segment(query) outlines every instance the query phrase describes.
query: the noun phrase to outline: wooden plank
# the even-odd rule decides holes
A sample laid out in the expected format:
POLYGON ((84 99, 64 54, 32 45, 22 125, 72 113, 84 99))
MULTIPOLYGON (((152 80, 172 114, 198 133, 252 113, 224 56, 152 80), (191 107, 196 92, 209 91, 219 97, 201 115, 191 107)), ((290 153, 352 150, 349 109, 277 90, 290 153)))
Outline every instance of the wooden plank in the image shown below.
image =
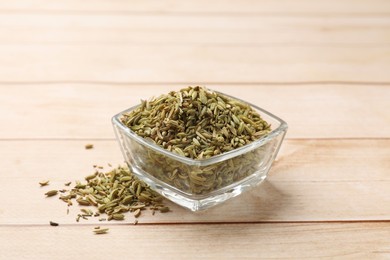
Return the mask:
POLYGON ((155 14, 135 15, 105 15, 87 16, 79 14, 58 15, 49 13, 45 14, 0 14, 0 44, 48 44, 85 45, 108 44, 112 45, 139 44, 184 44, 245 45, 249 44, 274 45, 349 45, 390 44, 390 36, 388 32, 390 25, 390 19, 386 17, 331 17, 315 16, 311 17, 269 16, 205 16, 197 17, 185 15, 176 15, 172 16, 155 14))
POLYGON ((172 0, 164 1, 151 0, 141 1, 127 1, 121 0, 109 1, 99 0, 81 1, 73 0, 61 1, 39 0, 21 0, 17 1, 2 1, 0 4, 0 9, 6 11, 20 11, 28 12, 37 11, 80 12, 146 12, 169 13, 193 13, 197 14, 220 13, 246 14, 255 13, 262 13, 266 14, 270 13, 305 14, 311 15, 326 14, 330 15, 345 14, 358 14, 387 13, 390 8, 389 2, 385 0, 357 0, 359 1, 347 0, 339 1, 335 0, 316 2, 308 0, 287 0, 282 2, 266 0, 244 0, 239 2, 230 0, 206 1, 208 0, 188 1, 176 1, 172 0))
POLYGON ((306 47, 296 46, 222 46, 144 45, 124 45, 120 48, 110 45, 60 46, 20 45, 3 45, 0 49, 0 62, 5 65, 0 72, 0 80, 5 82, 64 81, 68 80, 81 81, 151 82, 244 82, 333 81, 351 81, 390 82, 390 46, 355 47, 345 46, 310 46, 306 47))
POLYGON ((0 246, 3 259, 18 259, 27 257, 31 259, 75 259, 81 257, 95 259, 114 259, 126 256, 137 259, 197 259, 201 258, 214 259, 246 259, 299 259, 308 258, 312 259, 327 258, 358 259, 386 259, 390 257, 390 225, 386 223, 361 223, 357 224, 262 224, 252 225, 239 224, 231 225, 182 225, 138 226, 110 226, 109 234, 97 236, 92 234, 93 226, 66 226, 52 227, 48 226, 32 227, 0 227, 2 235, 0 246))
MULTIPOLYGON (((195 214, 169 202, 172 212, 152 216, 151 211, 145 211, 139 219, 139 223, 185 223, 226 222, 256 222, 327 221, 390 220, 390 197, 388 196, 390 188, 390 139, 381 140, 286 140, 266 182, 254 189, 215 208, 195 214)), ((47 190, 64 188, 64 183, 68 181, 83 180, 83 177, 94 172, 92 164, 105 165, 110 161, 114 166, 122 161, 119 147, 115 141, 102 141, 87 140, 83 141, 0 141, 0 156, 3 161, 0 182, 5 183, 0 190, 0 195, 3 199, 0 209, 0 224, 44 224, 51 220, 66 224, 76 224, 75 218, 79 211, 78 205, 71 207, 70 215, 66 213, 66 204, 55 198, 45 198, 44 194, 47 190), (52 180, 48 187, 39 187, 38 182, 46 179, 52 180), (91 150, 84 150, 84 143, 95 143, 95 148, 91 150)), ((96 218, 81 223, 101 224, 96 218)), ((133 223, 134 219, 133 215, 129 215, 124 223, 133 223)))
POLYGON ((390 81, 390 76, 387 72, 390 68, 390 47, 367 48, 333 47, 276 47, 248 46, 243 47, 231 46, 172 46, 148 46, 124 46, 120 48, 112 46, 3 46, 0 50, 1 63, 10 65, 3 67, 0 73, 0 78, 4 81, 26 82, 30 81, 59 81, 66 80, 85 81, 150 82, 248 82, 269 81, 273 82, 300 81, 369 81, 375 82, 390 81), (22 81, 20 75, 24 75, 22 81), (23 65, 19 64, 23 60, 23 65))
MULTIPOLYGON (((0 130, 0 138, 114 138, 110 118, 115 114, 139 103, 140 99, 144 99, 187 86, 186 84, 144 85, 108 84, 64 84, 14 85, 4 84, 0 85, 0 111, 2 111, 2 126, 0 130)), ((289 125, 288 138, 390 138, 389 100, 390 90, 389 86, 369 85, 293 85, 239 85, 221 83, 217 85, 210 84, 206 86, 251 102, 285 119, 289 125)))

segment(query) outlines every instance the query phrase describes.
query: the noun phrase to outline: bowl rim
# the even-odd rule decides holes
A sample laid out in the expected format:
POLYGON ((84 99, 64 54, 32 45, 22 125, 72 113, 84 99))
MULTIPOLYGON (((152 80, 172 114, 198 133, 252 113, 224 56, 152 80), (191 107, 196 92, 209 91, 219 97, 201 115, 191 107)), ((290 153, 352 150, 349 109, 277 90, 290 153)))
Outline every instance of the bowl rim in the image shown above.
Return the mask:
MULTIPOLYGON (((255 105, 238 98, 232 96, 221 92, 210 89, 209 90, 244 103, 261 112, 267 115, 273 119, 279 122, 279 126, 267 134, 256 140, 250 143, 243 146, 221 154, 213 156, 209 158, 203 159, 194 159, 183 156, 167 150, 161 147, 156 144, 149 141, 138 135, 120 121, 122 115, 131 111, 139 107, 141 104, 136 105, 131 107, 116 114, 111 119, 113 125, 120 128, 129 138, 133 139, 139 143, 146 146, 151 149, 173 159, 192 166, 206 166, 227 160, 243 154, 253 150, 267 143, 286 131, 288 128, 288 124, 283 120, 277 116, 255 105)), ((118 140, 120 136, 116 136, 118 140)))

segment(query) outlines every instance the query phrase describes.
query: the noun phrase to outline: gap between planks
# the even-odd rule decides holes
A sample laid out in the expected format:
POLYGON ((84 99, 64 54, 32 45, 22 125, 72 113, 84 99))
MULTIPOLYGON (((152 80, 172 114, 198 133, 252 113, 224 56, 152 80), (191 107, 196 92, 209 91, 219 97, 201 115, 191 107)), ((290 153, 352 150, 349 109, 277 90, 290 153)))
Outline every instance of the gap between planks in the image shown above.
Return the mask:
POLYGON ((92 85, 100 85, 104 86, 108 85, 129 86, 136 86, 140 85, 145 86, 153 85, 158 86, 164 86, 168 85, 177 86, 187 86, 196 85, 200 86, 207 85, 226 85, 231 86, 238 85, 251 86, 255 85, 270 86, 299 86, 314 85, 312 86, 321 85, 331 85, 360 86, 372 85, 377 86, 390 86, 390 82, 381 82, 359 81, 300 81, 272 82, 268 81, 250 82, 235 82, 231 81, 227 82, 198 82, 200 81, 192 82, 137 82, 115 81, 95 81, 85 80, 87 81, 79 80, 75 81, 71 80, 52 80, 48 81, 0 81, 0 85, 54 85, 69 84, 92 85))
MULTIPOLYGON (((249 222, 241 221, 231 221, 225 222, 221 221, 215 222, 151 222, 142 223, 142 218, 136 220, 140 221, 135 225, 146 226, 171 226, 178 225, 182 226, 199 225, 247 225, 245 224, 254 225, 263 225, 286 224, 367 224, 374 223, 383 224, 390 223, 390 219, 376 220, 331 220, 309 221, 305 220, 299 221, 247 221, 249 222)), ((70 227, 78 227, 80 226, 87 227, 89 226, 94 227, 98 225, 102 227, 113 226, 135 226, 134 222, 125 222, 114 221, 95 223, 59 223, 58 222, 59 226, 70 227)), ((1 224, 0 222, 0 227, 43 227, 50 226, 50 224, 36 223, 22 224, 24 223, 9 223, 1 224)))
POLYGON ((91 227, 73 227, 54 228, 49 226, 36 228, 20 228, 6 227, 2 229, 4 238, 0 244, 0 250, 4 259, 19 259, 28 257, 30 259, 77 259, 86 255, 88 259, 111 259, 122 258, 130 253, 133 259, 195 259, 203 258, 214 259, 243 259, 299 259, 308 258, 313 259, 342 257, 350 259, 383 259, 389 256, 390 250, 388 243, 389 231, 389 226, 385 224, 375 224, 298 224, 264 225, 223 225, 151 226, 142 226, 126 228, 117 226, 109 228, 111 235, 99 236, 92 235, 91 227))
POLYGON ((162 12, 156 11, 142 11, 104 10, 54 10, 55 9, 50 10, 38 9, 34 10, 28 9, 2 9, 0 12, 1 15, 8 14, 46 15, 72 15, 95 16, 109 15, 124 16, 143 16, 147 15, 162 16, 190 16, 199 17, 210 16, 245 17, 252 16, 257 17, 261 16, 270 17, 278 17, 276 16, 285 17, 389 17, 390 12, 361 12, 353 13, 345 12, 341 13, 327 12, 296 12, 292 13, 284 12, 244 12, 246 13, 238 12, 220 12, 216 11, 210 12, 200 12, 182 11, 178 12, 172 11, 166 11, 162 12))
POLYGON ((302 0, 298 1, 256 1, 246 0, 238 2, 232 1, 209 1, 205 0, 178 2, 169 0, 164 2, 151 0, 126 2, 127 1, 106 1, 94 0, 85 2, 72 0, 66 1, 30 0, 23 0, 19 1, 11 1, 0 3, 0 10, 7 12, 26 12, 30 13, 35 12, 75 13, 90 14, 108 13, 119 14, 140 14, 145 13, 178 15, 216 15, 220 14, 239 15, 257 15, 261 14, 272 15, 280 14, 287 15, 340 15, 367 15, 388 14, 388 1, 378 0, 372 0, 352 1, 348 0, 338 1, 331 0, 318 3, 313 3, 313 1, 302 0))

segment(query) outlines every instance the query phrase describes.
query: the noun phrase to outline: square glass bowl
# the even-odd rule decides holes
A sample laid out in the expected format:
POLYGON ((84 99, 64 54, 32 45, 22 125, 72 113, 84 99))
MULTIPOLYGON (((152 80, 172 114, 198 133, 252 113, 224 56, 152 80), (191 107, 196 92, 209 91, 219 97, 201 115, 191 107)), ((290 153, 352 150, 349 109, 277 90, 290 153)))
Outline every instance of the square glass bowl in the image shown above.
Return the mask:
POLYGON ((179 205, 194 211, 202 210, 221 203, 236 196, 260 183, 265 179, 278 152, 288 127, 286 122, 274 115, 256 106, 225 94, 219 93, 230 98, 240 101, 249 105, 259 113, 264 120, 271 124, 271 131, 256 141, 236 149, 207 159, 197 160, 185 157, 169 151, 140 137, 121 122, 122 115, 136 109, 137 105, 116 115, 112 119, 113 127, 124 157, 129 167, 135 175, 163 196, 179 205))

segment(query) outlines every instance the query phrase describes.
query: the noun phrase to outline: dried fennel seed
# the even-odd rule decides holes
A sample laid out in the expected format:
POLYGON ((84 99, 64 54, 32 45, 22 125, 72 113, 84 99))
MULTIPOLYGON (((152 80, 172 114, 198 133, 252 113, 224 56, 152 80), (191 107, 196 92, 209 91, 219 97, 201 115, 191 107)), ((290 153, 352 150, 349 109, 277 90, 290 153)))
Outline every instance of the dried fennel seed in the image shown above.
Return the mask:
POLYGON ((49 224, 52 226, 59 226, 59 224, 55 222, 50 221, 49 224))
POLYGON ((45 181, 43 181, 39 182, 40 186, 44 186, 49 185, 49 182, 51 181, 47 180, 45 181))
POLYGON ((56 190, 51 190, 47 192, 44 194, 48 197, 51 197, 57 195, 58 193, 58 191, 56 190))
POLYGON ((85 147, 85 149, 90 149, 94 148, 94 145, 92 144, 86 144, 85 147))
MULTIPOLYGON (((211 91, 201 87, 188 87, 177 92, 173 92, 147 101, 143 101, 139 107, 123 116, 120 120, 135 133, 149 141, 177 154, 197 160, 206 159, 230 151, 248 144, 260 138, 271 131, 271 126, 253 109, 248 105, 236 100, 211 91)), ((135 160, 142 163, 141 168, 155 177, 185 192, 196 194, 206 194, 241 180, 257 171, 260 166, 254 162, 264 159, 270 149, 274 149, 275 143, 272 141, 263 146, 244 154, 222 162, 203 167, 191 166, 184 164, 163 155, 135 142, 131 142, 130 146, 135 160)))
MULTIPOLYGON (((72 206, 72 200, 76 200, 80 206, 92 206, 96 207, 98 211, 94 212, 90 209, 84 208, 80 210, 81 213, 77 215, 76 220, 78 223, 80 219, 87 219, 91 217, 99 217, 101 212, 108 215, 107 220, 124 220, 126 216, 122 213, 131 212, 139 217, 141 210, 149 209, 156 209, 163 213, 169 211, 168 207, 161 203, 163 199, 160 195, 150 189, 147 185, 136 178, 127 167, 119 167, 106 173, 101 173, 97 172, 86 177, 86 183, 76 182, 74 187, 67 193, 58 198, 72 206)), ((107 218, 100 218, 99 221, 103 221, 107 218)))
POLYGON ((100 226, 98 229, 94 228, 93 232, 96 234, 106 234, 109 230, 109 228, 101 229, 100 230, 100 226))

